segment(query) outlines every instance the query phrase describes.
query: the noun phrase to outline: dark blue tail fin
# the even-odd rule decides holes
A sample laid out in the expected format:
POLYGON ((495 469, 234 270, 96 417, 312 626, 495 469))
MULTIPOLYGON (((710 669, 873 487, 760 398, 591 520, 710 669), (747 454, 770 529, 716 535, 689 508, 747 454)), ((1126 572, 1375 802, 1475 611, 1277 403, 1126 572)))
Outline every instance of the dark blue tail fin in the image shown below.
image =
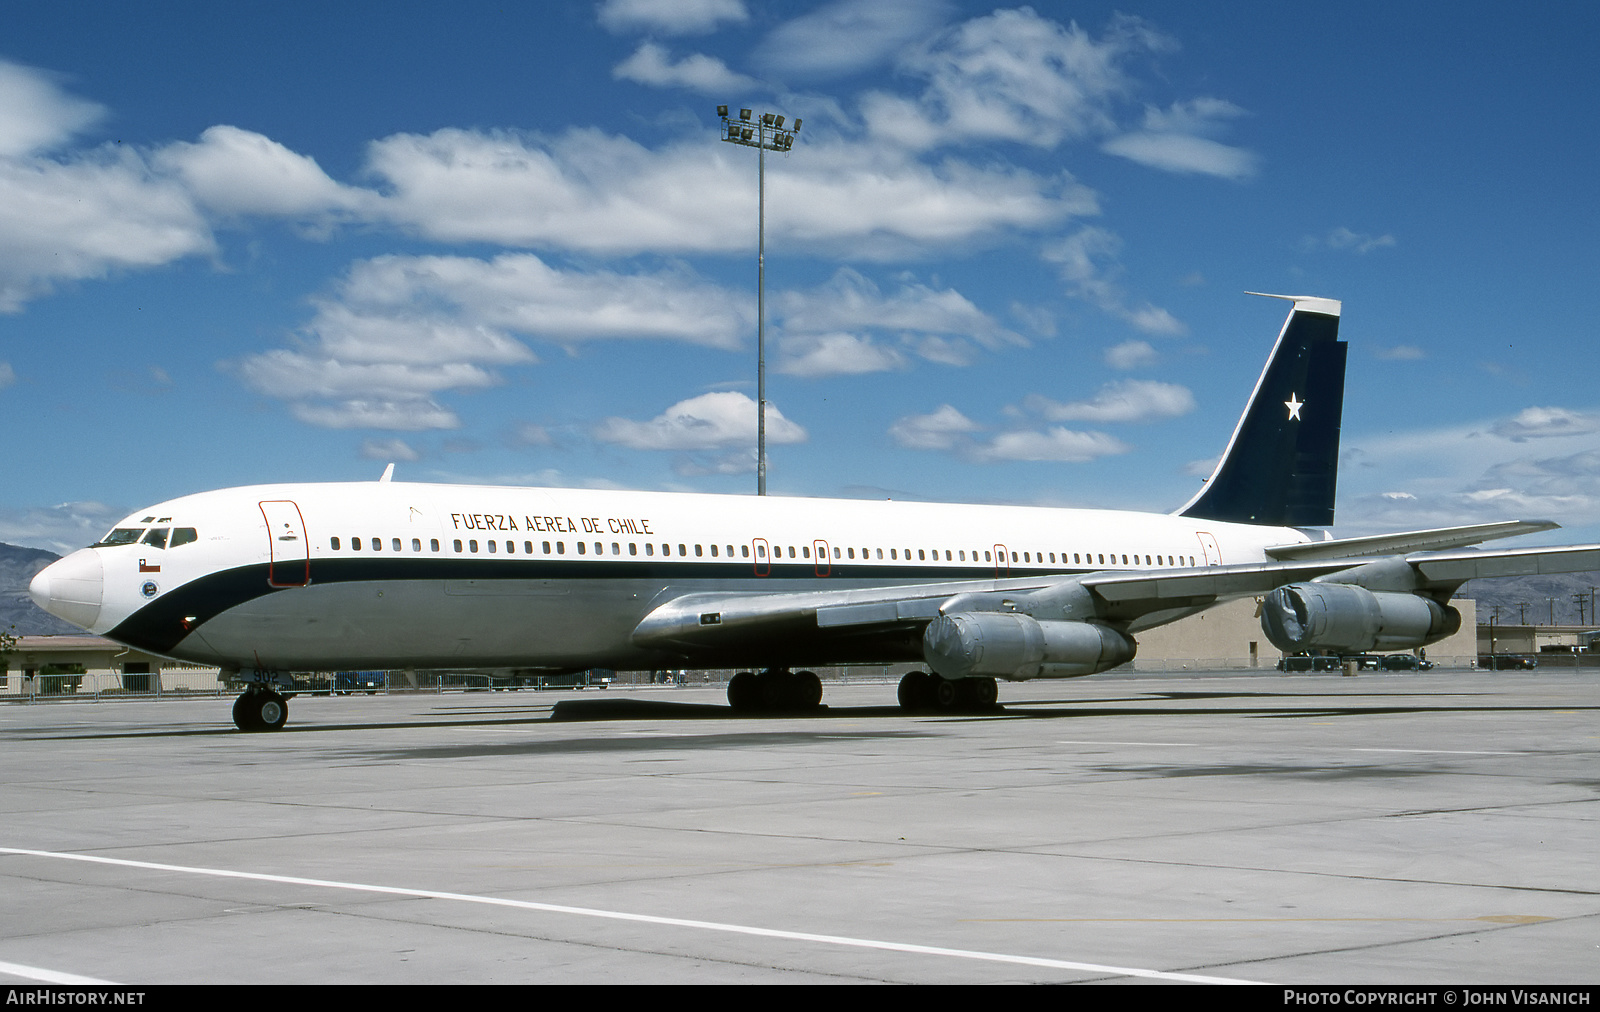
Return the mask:
POLYGON ((1337 339, 1341 305, 1338 301, 1318 298, 1274 296, 1293 300, 1293 307, 1241 419, 1214 473, 1196 497, 1178 511, 1179 515, 1210 520, 1290 527, 1325 527, 1333 524, 1347 344, 1337 339))

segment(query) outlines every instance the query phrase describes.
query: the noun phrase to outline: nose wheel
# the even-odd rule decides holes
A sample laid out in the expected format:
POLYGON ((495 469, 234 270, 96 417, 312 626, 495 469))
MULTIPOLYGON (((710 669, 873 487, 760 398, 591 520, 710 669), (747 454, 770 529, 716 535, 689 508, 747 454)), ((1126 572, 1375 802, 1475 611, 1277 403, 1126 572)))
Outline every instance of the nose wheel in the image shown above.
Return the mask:
POLYGON ((264 689, 252 689, 240 695, 234 703, 232 714, 236 726, 243 731, 273 731, 281 729, 286 722, 288 710, 287 699, 275 691, 264 689))

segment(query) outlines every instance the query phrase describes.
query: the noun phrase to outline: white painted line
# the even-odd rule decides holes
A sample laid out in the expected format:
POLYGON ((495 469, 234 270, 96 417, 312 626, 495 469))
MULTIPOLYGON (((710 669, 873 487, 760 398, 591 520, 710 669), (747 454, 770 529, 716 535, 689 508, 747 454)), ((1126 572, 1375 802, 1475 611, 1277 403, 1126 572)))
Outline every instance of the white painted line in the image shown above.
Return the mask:
POLYGON ((1520 755, 1525 753, 1513 751, 1478 751, 1427 749, 1373 748, 1352 748, 1351 751, 1362 752, 1384 752, 1422 754, 1488 755, 1520 755))
POLYGON ((7 962, 0 962, 0 974, 8 975, 45 983, 68 985, 113 985, 111 981, 7 962))
POLYGON ((1205 747, 1197 743, 1152 742, 1118 741, 1058 740, 1056 744, 1085 745, 1149 746, 1170 747, 1205 747))
POLYGON ((69 853, 0 847, 0 853, 208 876, 485 905, 797 941, 1039 967, 1193 983, 1234 984, 1257 984, 1262 982, 961 949, 865 939, 588 908, 432 890, 395 887, 210 868, 194 867, 69 853))

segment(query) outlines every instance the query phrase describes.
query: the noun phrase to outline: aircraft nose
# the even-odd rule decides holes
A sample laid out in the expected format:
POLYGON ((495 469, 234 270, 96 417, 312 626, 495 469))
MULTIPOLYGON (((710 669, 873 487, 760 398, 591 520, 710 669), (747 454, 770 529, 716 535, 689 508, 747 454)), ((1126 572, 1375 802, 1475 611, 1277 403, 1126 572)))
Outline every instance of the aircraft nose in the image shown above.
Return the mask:
POLYGON ((90 549, 81 549, 48 566, 34 577, 29 586, 29 595, 39 607, 49 613, 86 629, 91 628, 99 618, 103 600, 103 568, 100 553, 90 549))

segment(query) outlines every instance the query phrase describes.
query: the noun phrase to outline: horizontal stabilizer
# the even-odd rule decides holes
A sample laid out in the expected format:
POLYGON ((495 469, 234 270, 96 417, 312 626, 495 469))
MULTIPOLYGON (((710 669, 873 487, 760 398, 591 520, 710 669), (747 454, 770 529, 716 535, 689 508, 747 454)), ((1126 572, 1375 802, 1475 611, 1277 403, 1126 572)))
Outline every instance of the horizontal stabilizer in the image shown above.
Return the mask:
POLYGON ((1420 551, 1437 551, 1477 544, 1487 541, 1560 528, 1554 521, 1509 521, 1352 538, 1282 545, 1266 548, 1268 557, 1282 561, 1304 561, 1381 556, 1420 551))

